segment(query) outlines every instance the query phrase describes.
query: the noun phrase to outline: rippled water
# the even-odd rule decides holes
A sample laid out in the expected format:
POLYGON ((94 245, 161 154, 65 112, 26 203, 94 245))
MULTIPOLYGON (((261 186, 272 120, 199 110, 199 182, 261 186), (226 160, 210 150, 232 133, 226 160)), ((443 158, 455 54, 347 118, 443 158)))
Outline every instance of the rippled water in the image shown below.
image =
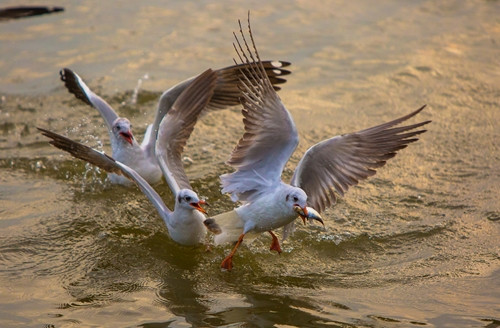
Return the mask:
MULTIPOLYGON (((64 13, 0 22, 0 267, 0 327, 140 326, 145 327, 185 326, 366 327, 500 327, 500 122, 500 1, 439 1, 303 1, 264 4, 259 1, 240 2, 130 1, 58 1, 64 13), (262 57, 292 61, 292 72, 280 95, 296 121, 302 142, 284 175, 288 176, 304 151, 311 145, 332 135, 359 130, 406 114, 425 103, 429 106, 411 122, 432 119, 422 139, 402 151, 372 178, 351 190, 326 214, 326 231, 317 227, 302 227, 283 247, 281 257, 268 251, 269 238, 266 234, 237 253, 233 272, 221 272, 219 265, 230 246, 211 249, 182 247, 171 242, 160 218, 138 189, 108 185, 103 173, 54 149, 36 131, 35 126, 45 127, 109 152, 107 132, 98 114, 68 94, 57 77, 60 67, 72 67, 122 115, 132 119, 138 136, 153 119, 156 100, 164 89, 203 70, 232 64, 232 31, 237 29, 237 18, 245 19, 248 8, 252 11, 252 25, 262 57), (132 103, 134 90, 140 85, 137 103, 132 103)), ((211 201, 211 215, 232 208, 232 203, 218 192, 218 176, 231 169, 223 164, 241 133, 241 116, 237 109, 206 115, 197 126, 185 152, 193 162, 186 168, 196 190, 211 201)), ((156 187, 171 206, 173 201, 166 185, 156 187)), ((4 1, 2 5, 19 5, 13 1, 4 1)))

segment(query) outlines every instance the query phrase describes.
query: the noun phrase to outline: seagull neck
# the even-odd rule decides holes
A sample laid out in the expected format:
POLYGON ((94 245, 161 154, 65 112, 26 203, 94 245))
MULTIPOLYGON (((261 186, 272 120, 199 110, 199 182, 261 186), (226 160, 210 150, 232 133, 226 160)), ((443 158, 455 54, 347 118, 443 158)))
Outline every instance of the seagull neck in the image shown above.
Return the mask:
POLYGON ((112 150, 113 158, 124 163, 132 156, 137 156, 142 150, 138 143, 134 139, 132 144, 130 144, 121 137, 117 137, 113 135, 111 139, 111 146, 112 150))

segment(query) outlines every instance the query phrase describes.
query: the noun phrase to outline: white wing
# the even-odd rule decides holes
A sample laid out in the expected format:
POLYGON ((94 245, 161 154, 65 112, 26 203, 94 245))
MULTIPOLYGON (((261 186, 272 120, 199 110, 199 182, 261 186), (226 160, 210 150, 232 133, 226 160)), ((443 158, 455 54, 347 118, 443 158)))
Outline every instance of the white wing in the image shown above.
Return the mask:
POLYGON ((69 92, 73 94, 77 98, 92 106, 98 110, 105 121, 107 125, 110 134, 112 134, 112 123, 119 117, 116 113, 108 103, 100 97, 91 91, 88 87, 78 75, 68 68, 65 68, 60 71, 60 78, 64 83, 69 92))
MULTIPOLYGON (((241 64, 222 68, 215 71, 217 78, 213 94, 206 106, 205 111, 224 109, 231 106, 240 105, 241 91, 238 86, 241 69, 247 64, 241 64)), ((174 103, 181 94, 198 76, 194 76, 172 87, 164 92, 160 98, 153 124, 151 138, 147 142, 143 142, 146 152, 151 155, 154 150, 160 124, 163 118, 169 111, 174 103)), ((286 82, 284 76, 290 74, 290 71, 283 69, 291 64, 289 62, 279 61, 265 61, 263 64, 265 71, 276 91, 281 89, 278 85, 286 82)))
POLYGON ((81 159, 99 167, 110 173, 121 174, 133 181, 150 200, 157 210, 160 215, 164 220, 169 218, 172 212, 168 208, 155 190, 135 171, 129 167, 115 160, 111 157, 105 154, 56 133, 40 128, 38 128, 42 133, 45 136, 52 139, 49 143, 56 147, 69 153, 74 157, 81 159))
POLYGON ((139 188, 148 198, 157 210, 160 216, 165 221, 170 221, 170 217, 172 214, 172 212, 165 204, 158 193, 150 186, 148 182, 139 175, 136 171, 131 168, 120 162, 116 161, 116 163, 121 169, 125 176, 134 181, 139 188))
POLYGON ((337 136, 323 141, 308 149, 299 163, 292 178, 291 184, 303 189, 308 196, 308 204, 320 212, 335 203, 336 197, 333 191, 334 188, 341 196, 347 191, 349 187, 357 184, 359 180, 363 180, 376 173, 375 169, 384 166, 387 160, 395 156, 397 151, 404 148, 409 144, 418 140, 416 136, 427 131, 423 130, 409 131, 430 123, 428 121, 400 127, 392 127, 409 119, 424 109, 425 105, 415 111, 395 120, 367 129, 358 132, 337 136))
POLYGON ((209 69, 197 77, 181 94, 161 122, 156 145, 156 153, 161 168, 168 183, 175 196, 181 188, 191 189, 188 178, 184 170, 182 162, 182 152, 193 130, 199 115, 204 108, 212 96, 217 76, 215 72, 209 69))
POLYGON ((245 48, 243 48, 235 34, 237 45, 236 50, 241 62, 248 64, 242 71, 243 76, 240 80, 240 85, 243 94, 242 98, 245 133, 238 143, 227 163, 238 169, 234 173, 221 175, 222 191, 231 194, 233 200, 250 201, 256 198, 267 188, 280 183, 283 168, 298 144, 298 135, 292 118, 278 96, 266 74, 260 59, 249 27, 249 32, 255 54, 251 50, 242 31, 240 22, 240 32, 245 48))

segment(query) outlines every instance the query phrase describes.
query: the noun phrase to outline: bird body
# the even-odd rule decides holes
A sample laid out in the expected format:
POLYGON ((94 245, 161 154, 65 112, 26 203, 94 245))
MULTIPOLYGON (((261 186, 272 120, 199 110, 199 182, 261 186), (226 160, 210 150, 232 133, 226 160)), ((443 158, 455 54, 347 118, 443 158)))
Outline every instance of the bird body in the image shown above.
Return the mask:
POLYGON ((167 227, 169 234, 174 241, 182 245, 196 245, 204 242, 206 236, 207 230, 204 224, 206 218, 195 204, 201 203, 196 193, 188 189, 183 189, 177 194, 174 209, 174 215, 166 216, 162 216, 162 218, 167 227))
POLYGON ((299 188, 293 187, 283 182, 281 182, 271 188, 267 189, 264 195, 250 202, 244 204, 231 211, 213 217, 220 226, 223 227, 221 234, 215 236, 214 240, 216 244, 220 244, 237 241, 240 234, 256 233, 260 233, 273 230, 282 227, 296 219, 298 215, 293 206, 306 207, 306 194, 299 188), (299 196, 304 200, 299 202, 299 196), (297 201, 292 201, 295 196, 297 201))
MULTIPOLYGON (((191 188, 180 159, 184 147, 199 114, 205 107, 212 96, 217 77, 214 71, 208 69, 192 81, 175 100, 159 125, 158 138, 155 143, 155 148, 159 142, 161 146, 156 155, 156 162, 160 171, 168 172, 167 180, 175 197, 175 204, 173 212, 168 208, 158 194, 141 174, 126 164, 119 161, 112 157, 53 132, 39 128, 43 135, 51 139, 50 143, 54 146, 68 152, 73 156, 86 161, 103 169, 114 176, 129 180, 136 184, 152 203, 167 227, 169 234, 174 241, 183 245, 196 245, 204 242, 207 228, 213 230, 217 229, 217 225, 211 224, 205 225, 205 211, 199 204, 205 204, 191 188), (165 153, 165 149, 172 150, 165 153)), ((133 161, 137 167, 145 167, 141 163, 150 164, 142 156, 131 156, 140 151, 141 147, 134 147, 136 143, 132 136, 128 135, 129 129, 128 120, 117 118, 112 130, 117 136, 122 134, 123 138, 116 138, 114 142, 122 143, 116 155, 133 161)))
MULTIPOLYGON (((132 125, 127 118, 119 117, 112 107, 102 98, 93 92, 77 74, 68 68, 63 68, 60 73, 61 78, 69 92, 79 99, 98 110, 106 123, 109 133, 113 158, 135 170, 152 185, 161 181, 162 171, 157 161, 156 153, 157 147, 156 143, 161 123, 185 89, 189 87, 198 76, 192 77, 174 86, 163 92, 159 100, 156 110, 155 118, 152 124, 148 126, 143 141, 139 144, 132 133, 132 125)), ((207 111, 221 109, 239 104, 240 91, 237 86, 238 82, 239 67, 237 65, 222 68, 214 71, 216 78, 214 89, 211 97, 203 110, 207 111)), ((267 61, 263 63, 266 68, 266 73, 272 81, 275 89, 280 90, 277 85, 287 82, 283 77, 291 72, 282 68, 290 65, 290 63, 281 61, 267 61)), ((128 179, 114 175, 110 175, 110 182, 128 185, 132 183, 128 179)))
MULTIPOLYGON (((162 172, 157 161, 151 159, 154 154, 150 154, 148 149, 139 145, 135 139, 132 139, 132 145, 122 138, 111 138, 111 146, 113 150, 113 158, 122 163, 123 163, 132 168, 150 184, 154 184, 161 181, 162 172)), ((129 185, 134 184, 130 180, 122 176, 110 172, 109 177, 110 182, 114 184, 129 185)))
POLYGON ((333 204, 336 198, 333 189, 342 195, 352 186, 376 173, 375 169, 385 165, 386 161, 395 156, 397 151, 419 139, 415 137, 427 130, 410 131, 431 122, 427 121, 400 127, 394 127, 419 113, 425 106, 407 115, 392 121, 357 132, 336 136, 318 143, 307 150, 294 171, 290 184, 283 182, 281 176, 285 166, 298 145, 298 133, 290 113, 286 108, 265 75, 248 20, 248 31, 251 42, 247 42, 240 23, 241 43, 235 32, 236 43, 233 44, 240 62, 248 64, 243 67, 240 82, 242 93, 242 110, 245 132, 234 149, 228 162, 236 171, 221 176, 222 191, 230 194, 233 201, 242 201, 243 205, 233 210, 229 220, 218 222, 222 229, 222 237, 216 237, 216 241, 237 241, 235 246, 221 264, 222 269, 232 270, 232 258, 247 233, 268 231, 273 239, 270 249, 282 252, 278 241, 272 230, 284 227, 284 238, 293 231, 294 220, 299 216, 304 220, 316 220, 324 224, 318 213, 333 204), (237 237, 236 226, 242 232, 237 237), (233 232, 231 237, 225 230, 233 232), (235 224, 236 219, 242 221, 235 224))

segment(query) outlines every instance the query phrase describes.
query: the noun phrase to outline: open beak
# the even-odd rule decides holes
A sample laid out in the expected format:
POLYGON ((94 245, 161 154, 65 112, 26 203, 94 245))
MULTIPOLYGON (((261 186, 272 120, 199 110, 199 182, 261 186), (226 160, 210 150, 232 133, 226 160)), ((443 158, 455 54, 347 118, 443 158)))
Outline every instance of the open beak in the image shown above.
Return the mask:
POLYGON ((132 145, 133 143, 133 135, 131 131, 130 130, 126 132, 120 132, 120 134, 128 143, 132 145))
POLYGON ((320 215, 316 210, 310 207, 305 207, 303 208, 295 204, 294 208, 295 212, 300 216, 304 223, 305 224, 306 223, 306 219, 309 220, 314 220, 319 221, 324 227, 324 223, 321 216, 320 215))
POLYGON ((204 200, 201 200, 197 203, 190 203, 190 207, 191 206, 201 212, 205 214, 207 214, 206 210, 203 208, 202 208, 200 204, 204 204, 208 206, 210 205, 204 200))
POLYGON ((294 207, 294 211, 300 216, 303 221, 304 225, 306 222, 307 216, 308 214, 307 207, 300 207, 299 205, 295 204, 294 207))

